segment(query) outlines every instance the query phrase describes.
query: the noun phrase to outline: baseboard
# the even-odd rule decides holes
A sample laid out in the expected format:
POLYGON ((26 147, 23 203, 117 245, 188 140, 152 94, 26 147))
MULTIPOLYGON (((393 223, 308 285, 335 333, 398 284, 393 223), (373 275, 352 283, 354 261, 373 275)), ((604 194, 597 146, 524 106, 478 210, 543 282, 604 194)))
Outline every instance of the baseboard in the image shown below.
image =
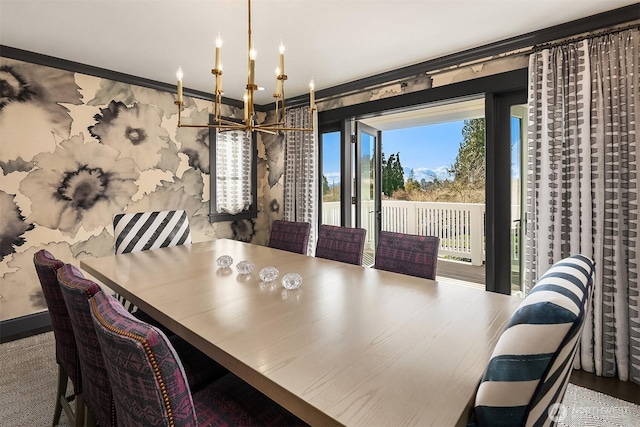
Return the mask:
POLYGON ((23 338, 52 330, 51 321, 48 311, 44 311, 0 322, 0 343, 3 343, 23 338))

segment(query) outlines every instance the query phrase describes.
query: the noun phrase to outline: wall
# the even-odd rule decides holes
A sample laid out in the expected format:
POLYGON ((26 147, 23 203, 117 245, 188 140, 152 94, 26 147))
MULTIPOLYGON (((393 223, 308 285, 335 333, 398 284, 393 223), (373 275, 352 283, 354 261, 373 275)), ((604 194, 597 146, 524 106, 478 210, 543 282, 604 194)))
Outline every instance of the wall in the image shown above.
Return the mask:
MULTIPOLYGON (((208 222, 209 176, 208 130, 178 127, 175 94, 6 58, 0 57, 0 286, 0 321, 11 319, 47 310, 32 260, 35 251, 45 248, 64 261, 76 263, 84 257, 101 256, 113 253, 112 217, 115 213, 184 208, 189 214, 193 240, 197 242, 219 238, 232 238, 259 244, 266 244, 272 220, 282 217, 282 200, 283 150, 281 138, 273 136, 258 137, 258 215, 257 219, 212 224, 208 222)), ((182 121, 207 122, 211 103, 200 99, 186 97, 182 121)), ((222 115, 233 117, 243 112, 226 105, 222 115)))

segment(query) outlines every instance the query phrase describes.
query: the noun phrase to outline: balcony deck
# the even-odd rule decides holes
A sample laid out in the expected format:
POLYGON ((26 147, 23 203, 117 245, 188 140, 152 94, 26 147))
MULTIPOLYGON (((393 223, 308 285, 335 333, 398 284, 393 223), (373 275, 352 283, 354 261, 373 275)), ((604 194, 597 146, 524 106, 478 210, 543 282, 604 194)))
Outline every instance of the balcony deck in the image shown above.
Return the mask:
POLYGON ((436 280, 443 282, 448 282, 473 287, 485 290, 485 266, 474 266, 468 263, 448 260, 440 258, 438 259, 436 280))

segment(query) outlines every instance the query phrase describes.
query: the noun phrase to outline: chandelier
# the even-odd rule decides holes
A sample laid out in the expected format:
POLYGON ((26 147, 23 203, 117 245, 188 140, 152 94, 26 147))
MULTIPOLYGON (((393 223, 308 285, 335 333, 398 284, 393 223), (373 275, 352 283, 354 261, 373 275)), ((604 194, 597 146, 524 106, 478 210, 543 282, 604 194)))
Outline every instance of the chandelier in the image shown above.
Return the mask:
POLYGON ((285 123, 285 83, 287 76, 284 71, 284 46, 280 43, 279 52, 279 62, 276 72, 275 92, 273 96, 275 100, 275 118, 273 122, 257 124, 254 106, 254 92, 260 89, 255 82, 255 66, 256 52, 252 45, 251 30, 251 0, 248 0, 248 76, 245 93, 243 97, 244 105, 244 115, 242 123, 225 119, 221 116, 222 98, 223 93, 222 82, 223 67, 220 60, 222 41, 219 35, 216 40, 215 59, 215 68, 210 71, 215 77, 214 104, 213 124, 185 124, 181 122, 181 112, 184 105, 182 84, 183 74, 181 67, 177 70, 177 99, 175 103, 178 107, 178 127, 207 128, 214 128, 224 132, 232 130, 249 132, 258 131, 274 134, 284 131, 300 131, 309 132, 313 131, 313 112, 315 108, 314 83, 312 79, 309 85, 310 91, 310 105, 308 109, 312 126, 308 128, 287 127, 285 123))

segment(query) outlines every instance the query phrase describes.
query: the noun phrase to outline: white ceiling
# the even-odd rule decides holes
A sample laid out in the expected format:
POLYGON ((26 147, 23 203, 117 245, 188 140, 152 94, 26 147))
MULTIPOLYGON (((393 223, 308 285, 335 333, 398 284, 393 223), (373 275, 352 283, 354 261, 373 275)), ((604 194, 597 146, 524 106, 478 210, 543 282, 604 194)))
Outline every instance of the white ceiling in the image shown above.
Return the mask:
MULTIPOLYGON (((627 0, 254 0, 252 4, 252 38, 258 53, 256 64, 256 83, 267 88, 255 97, 258 104, 272 102, 280 41, 286 46, 287 98, 307 93, 309 80, 313 78, 318 90, 388 71, 635 3, 627 0)), ((247 62, 247 1, 241 0, 0 0, 0 44, 175 85, 175 72, 179 65, 184 69, 184 87, 209 93, 213 90, 214 40, 219 33, 223 38, 222 59, 225 96, 240 100, 246 84, 247 62)))

